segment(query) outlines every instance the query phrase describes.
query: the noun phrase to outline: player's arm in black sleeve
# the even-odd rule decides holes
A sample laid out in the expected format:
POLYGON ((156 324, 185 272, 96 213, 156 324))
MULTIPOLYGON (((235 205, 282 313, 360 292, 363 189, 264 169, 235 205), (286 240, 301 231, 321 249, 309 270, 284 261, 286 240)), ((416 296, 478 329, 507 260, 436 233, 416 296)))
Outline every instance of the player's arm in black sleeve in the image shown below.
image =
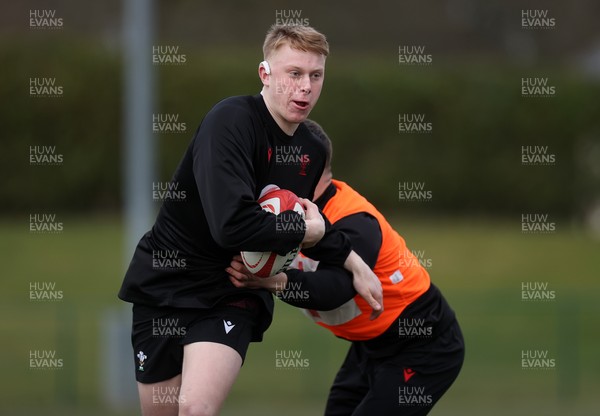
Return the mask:
POLYGON ((353 248, 353 245, 348 235, 337 226, 332 226, 324 213, 320 209, 320 212, 325 222, 326 231, 322 239, 314 246, 310 248, 301 250, 304 255, 318 261, 336 266, 343 267, 346 260, 353 248))
MULTIPOLYGON (((306 272, 291 269, 286 272, 288 283, 281 296, 282 300, 290 305, 298 307, 325 311, 334 309, 344 304, 356 295, 352 280, 352 275, 341 267, 321 263, 315 272, 306 272), (296 290, 307 291, 306 299, 300 299, 292 294, 286 296, 285 290, 296 290)), ((356 253, 373 269, 376 263, 382 243, 382 234, 378 221, 368 213, 357 213, 339 220, 332 226, 332 230, 339 231, 348 237, 356 253)))
POLYGON ((253 161, 258 139, 254 130, 252 116, 248 109, 235 103, 218 104, 208 113, 196 133, 193 146, 193 170, 201 201, 212 237, 222 247, 234 250, 265 251, 275 251, 281 254, 285 254, 300 244, 304 237, 304 221, 298 213, 287 211, 277 216, 262 210, 255 194, 256 185, 253 161), (298 230, 284 233, 277 233, 277 221, 296 223, 285 228, 289 230, 298 230))

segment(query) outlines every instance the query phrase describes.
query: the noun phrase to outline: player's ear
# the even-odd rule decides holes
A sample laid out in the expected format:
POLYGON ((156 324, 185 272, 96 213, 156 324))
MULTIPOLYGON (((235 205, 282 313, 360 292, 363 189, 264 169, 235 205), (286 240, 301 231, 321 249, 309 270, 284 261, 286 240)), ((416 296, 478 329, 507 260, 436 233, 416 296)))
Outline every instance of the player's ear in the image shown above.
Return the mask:
POLYGON ((262 61, 259 65, 258 71, 259 77, 261 81, 264 86, 269 86, 270 77, 270 73, 271 73, 270 67, 267 61, 262 61))

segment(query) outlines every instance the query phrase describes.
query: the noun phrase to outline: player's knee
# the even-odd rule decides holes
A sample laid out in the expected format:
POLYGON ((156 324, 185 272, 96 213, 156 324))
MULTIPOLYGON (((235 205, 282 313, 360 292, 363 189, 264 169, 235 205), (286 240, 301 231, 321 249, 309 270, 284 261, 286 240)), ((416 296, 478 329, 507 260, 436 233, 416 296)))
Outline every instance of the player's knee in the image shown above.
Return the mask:
POLYGON ((217 408, 202 400, 188 400, 184 401, 180 401, 179 408, 179 416, 215 416, 218 412, 217 408))

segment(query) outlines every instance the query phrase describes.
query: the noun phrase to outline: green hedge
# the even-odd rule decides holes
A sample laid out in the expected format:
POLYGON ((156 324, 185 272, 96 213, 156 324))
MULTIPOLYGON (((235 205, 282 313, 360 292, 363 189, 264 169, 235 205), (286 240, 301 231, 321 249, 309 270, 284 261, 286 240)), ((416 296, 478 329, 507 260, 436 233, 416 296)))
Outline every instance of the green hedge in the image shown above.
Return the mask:
MULTIPOLYGON (((425 67, 399 66, 396 61, 369 56, 330 56, 325 85, 320 102, 311 116, 324 126, 334 141, 334 175, 351 183, 385 210, 503 215, 538 211, 562 217, 577 214, 594 192, 598 193, 598 179, 577 159, 600 135, 600 87, 557 67, 523 69, 494 64, 470 63, 439 63, 425 67), (521 97, 521 77, 548 77, 557 94, 551 98, 521 97), (548 152, 556 158, 553 166, 522 166, 521 146, 548 146, 548 152), (401 133, 398 129, 398 113, 423 114, 433 129, 428 133, 401 133), (399 201, 398 182, 422 183, 432 196, 427 202, 399 201)), ((91 43, 53 40, 46 43, 0 44, 1 61, 11 63, 2 67, 0 89, 3 99, 0 121, 2 128, 2 212, 117 210, 120 206, 122 70, 119 54, 91 43), (54 77, 65 91, 60 98, 36 98, 28 96, 29 77, 54 77), (29 146, 54 144, 65 160, 60 166, 33 166, 29 164, 29 146)), ((168 180, 203 115, 217 101, 229 95, 258 93, 260 85, 256 76, 257 54, 246 52, 187 51, 186 65, 156 67, 159 96, 156 112, 176 114, 187 127, 187 133, 158 134, 159 158, 157 180, 168 180)))
POLYGON ((489 66, 448 65, 442 67, 366 69, 359 68, 328 80, 326 96, 316 111, 335 141, 334 166, 337 175, 345 177, 376 201, 390 209, 425 211, 498 214, 509 215, 533 211, 562 216, 575 214, 592 194, 600 189, 598 179, 591 178, 591 171, 578 161, 578 149, 600 142, 600 106, 598 85, 589 85, 567 73, 540 69, 529 71, 489 66), (520 82, 523 76, 547 76, 558 92, 551 98, 521 97, 520 82), (397 185, 402 181, 423 182, 432 195, 431 201, 424 203, 398 201, 397 185), (425 121, 433 123, 431 133, 398 133, 397 113, 425 114, 425 121), (548 146, 548 154, 555 154, 555 165, 521 165, 521 146, 548 146))
POLYGON ((98 207, 117 207, 119 195, 121 119, 120 113, 121 99, 120 94, 121 84, 119 63, 115 56, 93 45, 69 42, 57 42, 47 39, 46 43, 3 43, 0 49, 3 65, 1 71, 0 93, 3 99, 0 120, 3 135, 1 164, 3 182, 2 191, 2 212, 70 211, 92 210, 98 207), (56 84, 62 86, 62 96, 51 98, 31 97, 29 91, 29 83, 31 78, 55 78, 56 84), (64 157, 61 165, 30 165, 30 146, 55 146, 56 152, 64 157))

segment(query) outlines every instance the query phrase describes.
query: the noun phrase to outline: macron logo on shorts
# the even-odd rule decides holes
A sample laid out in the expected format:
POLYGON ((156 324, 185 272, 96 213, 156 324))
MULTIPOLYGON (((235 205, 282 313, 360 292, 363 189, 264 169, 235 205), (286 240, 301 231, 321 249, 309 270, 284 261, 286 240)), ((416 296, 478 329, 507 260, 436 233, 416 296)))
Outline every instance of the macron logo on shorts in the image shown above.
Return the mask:
POLYGON ((230 322, 232 321, 229 321, 223 320, 225 331, 227 335, 232 329, 236 325, 230 322))

